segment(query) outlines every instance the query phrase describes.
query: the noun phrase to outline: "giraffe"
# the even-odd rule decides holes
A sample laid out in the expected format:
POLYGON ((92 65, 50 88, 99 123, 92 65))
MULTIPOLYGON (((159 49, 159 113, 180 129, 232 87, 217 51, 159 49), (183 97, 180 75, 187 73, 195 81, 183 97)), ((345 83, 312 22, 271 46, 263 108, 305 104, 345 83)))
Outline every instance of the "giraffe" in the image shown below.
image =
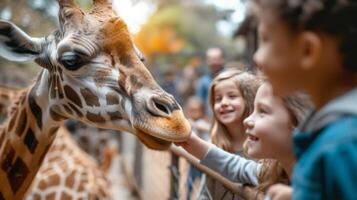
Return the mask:
POLYGON ((62 125, 57 132, 57 135, 38 172, 35 178, 25 196, 25 200, 38 200, 61 199, 114 199, 111 192, 111 184, 107 176, 99 167, 96 161, 91 158, 87 153, 80 149, 67 130, 62 125))
POLYGON ((30 61, 35 61, 42 69, 34 83, 27 90, 26 94, 22 97, 16 110, 6 123, 0 138, 0 199, 9 199, 13 200, 22 199, 24 195, 34 178, 60 127, 65 119, 71 118, 79 120, 87 124, 106 129, 121 130, 132 133, 149 148, 160 150, 167 150, 172 142, 178 142, 186 140, 190 134, 190 126, 184 116, 181 108, 172 96, 162 90, 143 63, 141 54, 132 42, 126 25, 122 19, 116 16, 112 10, 111 4, 104 0, 94 0, 92 9, 87 12, 81 10, 73 0, 58 0, 59 6, 59 28, 48 36, 39 38, 32 37, 23 32, 20 28, 8 21, 0 21, 0 55, 10 60, 19 62, 30 61))
MULTIPOLYGON (((34 180, 26 194, 24 199, 28 200, 67 199, 114 199, 111 190, 111 184, 105 172, 101 170, 96 161, 92 159, 89 155, 79 148, 78 144, 73 139, 65 127, 61 126, 58 131, 55 139, 44 159, 44 160, 34 180)), ((16 99, 21 97, 23 90, 16 88, 0 85, 0 107, 5 108, 0 112, 0 116, 5 116, 12 111, 18 102, 16 99)))
POLYGON ((68 123, 66 123, 67 128, 68 127, 71 134, 74 139, 78 144, 79 147, 94 158, 97 162, 101 163, 101 168, 109 170, 111 163, 112 158, 115 154, 119 154, 121 149, 120 144, 121 134, 116 131, 104 129, 97 128, 89 126, 77 121, 68 123), (98 132, 98 134, 88 134, 88 132, 98 132))

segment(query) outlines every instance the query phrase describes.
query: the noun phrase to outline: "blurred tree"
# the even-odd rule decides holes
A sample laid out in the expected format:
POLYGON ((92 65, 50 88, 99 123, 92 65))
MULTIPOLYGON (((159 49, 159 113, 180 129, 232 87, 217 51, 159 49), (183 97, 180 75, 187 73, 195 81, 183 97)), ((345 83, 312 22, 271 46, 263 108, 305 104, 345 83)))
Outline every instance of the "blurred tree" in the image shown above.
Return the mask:
POLYGON ((221 19, 226 14, 222 11, 218 11, 215 7, 206 5, 199 2, 195 2, 183 0, 148 0, 159 4, 158 9, 149 19, 145 25, 141 29, 139 33, 134 36, 134 40, 138 46, 148 58, 149 62, 151 66, 155 65, 161 67, 173 62, 183 67, 192 57, 199 55, 203 55, 205 50, 212 46, 220 46, 232 55, 236 53, 235 47, 232 45, 231 38, 224 37, 217 32, 216 25, 217 21, 221 19))

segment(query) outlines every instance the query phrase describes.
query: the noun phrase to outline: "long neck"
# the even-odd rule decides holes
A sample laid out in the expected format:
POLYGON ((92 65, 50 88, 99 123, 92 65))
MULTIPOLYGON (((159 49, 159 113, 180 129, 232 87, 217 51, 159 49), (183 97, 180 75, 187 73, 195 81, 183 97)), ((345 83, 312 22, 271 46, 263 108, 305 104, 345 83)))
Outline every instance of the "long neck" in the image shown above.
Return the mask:
POLYGON ((47 108, 48 100, 42 98, 47 95, 44 88, 41 85, 41 80, 29 89, 27 93, 21 98, 16 110, 15 111, 4 126, 5 127, 0 134, 0 181, 1 185, 0 190, 0 199, 10 199, 12 200, 23 199, 23 196, 33 180, 37 172, 40 167, 44 157, 52 143, 56 132, 60 124, 53 121, 49 116, 49 109, 47 108))

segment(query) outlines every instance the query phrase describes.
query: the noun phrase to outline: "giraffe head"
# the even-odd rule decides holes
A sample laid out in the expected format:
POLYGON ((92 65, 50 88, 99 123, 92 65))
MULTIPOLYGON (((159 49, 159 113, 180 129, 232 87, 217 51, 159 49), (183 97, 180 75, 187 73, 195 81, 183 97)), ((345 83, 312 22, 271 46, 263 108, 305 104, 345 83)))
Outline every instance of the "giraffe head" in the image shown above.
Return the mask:
POLYGON ((43 68, 34 87, 42 92, 37 92, 32 95, 42 94, 36 102, 42 109, 45 105, 49 116, 55 121, 62 121, 70 117, 101 128, 127 131, 135 134, 144 144, 154 149, 166 149, 173 142, 186 140, 190 133, 190 127, 184 116, 181 108, 171 95, 162 90, 143 63, 142 56, 133 43, 126 25, 123 20, 115 15, 110 4, 105 0, 94 0, 93 8, 87 12, 81 10, 73 0, 58 0, 60 6, 59 15, 60 28, 46 37, 38 38, 31 37, 12 23, 5 21, 0 21, 0 55, 10 60, 17 61, 34 61, 43 68))

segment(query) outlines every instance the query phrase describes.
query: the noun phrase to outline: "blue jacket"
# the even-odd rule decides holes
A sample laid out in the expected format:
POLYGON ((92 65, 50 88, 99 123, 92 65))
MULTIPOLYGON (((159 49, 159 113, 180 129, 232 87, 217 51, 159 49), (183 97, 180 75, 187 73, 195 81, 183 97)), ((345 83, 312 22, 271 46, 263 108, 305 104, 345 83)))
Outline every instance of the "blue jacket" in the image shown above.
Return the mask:
POLYGON ((319 111, 312 114, 294 135, 294 151, 297 158, 297 162, 294 168, 292 177, 293 191, 293 200, 348 200, 357 199, 357 88, 330 102, 319 111))

